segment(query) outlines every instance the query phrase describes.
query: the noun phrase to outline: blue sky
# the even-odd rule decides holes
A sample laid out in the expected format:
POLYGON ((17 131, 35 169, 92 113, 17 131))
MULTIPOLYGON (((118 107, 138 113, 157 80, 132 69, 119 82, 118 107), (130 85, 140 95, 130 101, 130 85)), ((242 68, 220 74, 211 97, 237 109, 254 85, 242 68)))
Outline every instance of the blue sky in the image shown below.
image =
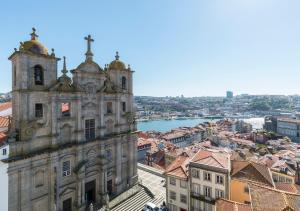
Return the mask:
POLYGON ((186 96, 218 96, 225 95, 226 90, 233 90, 235 94, 247 93, 252 94, 300 94, 300 22, 300 0, 205 0, 120 0, 70 1, 66 0, 38 1, 26 0, 28 1, 1 1, 0 6, 0 23, 1 28, 0 39, 0 92, 5 92, 11 90, 11 66, 7 58, 13 52, 13 48, 18 46, 20 41, 28 40, 32 26, 36 27, 41 42, 50 49, 54 48, 58 57, 67 56, 68 69, 73 69, 83 61, 86 48, 86 44, 83 37, 90 33, 95 41, 92 47, 94 54, 94 60, 103 66, 113 60, 116 49, 120 52, 121 59, 126 63, 130 63, 132 68, 136 71, 134 75, 134 91, 136 95, 167 96, 176 96, 182 94, 186 96))

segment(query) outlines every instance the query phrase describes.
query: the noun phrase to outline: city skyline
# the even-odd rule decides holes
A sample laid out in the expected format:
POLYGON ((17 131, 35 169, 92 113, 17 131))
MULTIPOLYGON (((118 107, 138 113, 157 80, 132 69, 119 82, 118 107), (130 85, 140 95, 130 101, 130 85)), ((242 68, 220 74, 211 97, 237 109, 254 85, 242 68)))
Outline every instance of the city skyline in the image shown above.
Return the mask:
MULTIPOLYGON (((300 87, 296 85, 298 81, 297 77, 300 66, 298 59, 300 55, 300 46, 299 37, 300 27, 297 23, 299 16, 297 9, 300 5, 297 1, 282 2, 278 1, 239 1, 233 0, 226 3, 219 1, 200 2, 196 1, 183 2, 177 1, 155 1, 147 2, 131 1, 131 4, 119 1, 107 3, 92 1, 85 3, 75 3, 54 1, 50 3, 38 4, 34 1, 20 2, 18 4, 4 3, 0 9, 1 24, 6 26, 4 33, 0 33, 0 38, 4 41, 0 53, 1 64, 0 92, 6 92, 11 90, 11 70, 10 63, 7 59, 18 42, 28 40, 32 27, 36 27, 40 41, 49 49, 54 48, 57 56, 61 58, 66 55, 68 69, 74 69, 83 61, 86 47, 86 43, 83 38, 90 33, 95 41, 92 46, 95 61, 103 68, 104 64, 114 60, 115 51, 120 51, 120 59, 131 66, 135 73, 134 94, 148 96, 178 96, 182 94, 187 97, 194 96, 224 96, 227 90, 232 90, 235 95, 244 93, 253 94, 282 94, 287 95, 300 94, 300 87)), ((58 76, 62 67, 62 62, 59 62, 58 76)))

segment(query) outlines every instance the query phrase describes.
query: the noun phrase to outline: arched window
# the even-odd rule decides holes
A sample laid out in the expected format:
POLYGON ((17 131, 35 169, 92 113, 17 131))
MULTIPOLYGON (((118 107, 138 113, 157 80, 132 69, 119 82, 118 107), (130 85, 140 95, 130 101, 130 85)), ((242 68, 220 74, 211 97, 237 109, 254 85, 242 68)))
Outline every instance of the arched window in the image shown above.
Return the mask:
POLYGON ((44 85, 44 76, 42 67, 40 65, 36 65, 34 68, 34 75, 35 85, 44 85))
POLYGON ((122 89, 126 89, 126 77, 123 76, 122 79, 122 89))

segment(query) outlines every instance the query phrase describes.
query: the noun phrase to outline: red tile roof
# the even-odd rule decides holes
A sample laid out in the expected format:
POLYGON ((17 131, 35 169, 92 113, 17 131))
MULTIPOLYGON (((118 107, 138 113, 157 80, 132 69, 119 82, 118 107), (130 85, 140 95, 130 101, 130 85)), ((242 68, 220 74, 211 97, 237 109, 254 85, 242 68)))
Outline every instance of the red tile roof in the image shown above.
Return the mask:
POLYGON ((298 193, 298 191, 296 187, 293 183, 275 183, 275 185, 276 189, 288 192, 294 193, 298 193))
POLYGON ((216 211, 251 211, 251 206, 247 204, 237 203, 239 202, 232 201, 225 199, 222 198, 217 200, 215 205, 216 207, 216 211))
POLYGON ((232 165, 231 174, 232 179, 242 179, 251 181, 274 187, 274 185, 272 177, 269 169, 267 166, 259 164, 254 162, 248 161, 232 161, 232 165))
POLYGON ((220 152, 216 152, 204 150, 199 150, 193 157, 191 161, 197 163, 203 164, 205 165, 212 166, 220 168, 229 168, 230 163, 229 162, 229 154, 220 152))
POLYGON ((6 102, 4 103, 0 103, 0 111, 6 110, 12 107, 12 103, 10 102, 6 102))
POLYGON ((267 211, 288 210, 295 210, 299 211, 300 205, 300 195, 283 191, 277 190, 272 188, 250 183, 249 186, 249 193, 250 193, 252 209, 255 211, 267 211))
POLYGON ((0 115, 0 128, 4 128, 9 126, 9 118, 5 117, 1 117, 0 115))
POLYGON ((166 171, 166 174, 182 178, 187 179, 188 174, 187 169, 187 164, 188 164, 190 159, 188 157, 184 156, 180 156, 174 160, 168 167, 166 171))
POLYGON ((0 132, 0 142, 1 142, 7 139, 7 137, 6 133, 2 132, 0 132))

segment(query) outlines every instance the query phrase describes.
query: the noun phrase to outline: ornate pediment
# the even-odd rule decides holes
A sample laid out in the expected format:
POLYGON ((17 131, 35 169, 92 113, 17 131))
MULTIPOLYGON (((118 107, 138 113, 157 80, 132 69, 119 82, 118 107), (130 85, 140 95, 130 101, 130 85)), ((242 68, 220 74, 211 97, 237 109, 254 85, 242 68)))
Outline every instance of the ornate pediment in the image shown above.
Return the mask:
POLYGON ((74 192, 76 189, 75 187, 68 187, 64 189, 63 188, 63 192, 62 190, 59 195, 60 197, 66 194, 74 192))
POLYGON ((61 76, 53 86, 49 89, 50 91, 67 92, 72 92, 77 91, 76 87, 72 84, 71 79, 66 76, 61 76))
POLYGON ((91 110, 95 110, 97 106, 97 104, 93 102, 87 102, 87 103, 82 105, 83 110, 84 109, 91 110))

